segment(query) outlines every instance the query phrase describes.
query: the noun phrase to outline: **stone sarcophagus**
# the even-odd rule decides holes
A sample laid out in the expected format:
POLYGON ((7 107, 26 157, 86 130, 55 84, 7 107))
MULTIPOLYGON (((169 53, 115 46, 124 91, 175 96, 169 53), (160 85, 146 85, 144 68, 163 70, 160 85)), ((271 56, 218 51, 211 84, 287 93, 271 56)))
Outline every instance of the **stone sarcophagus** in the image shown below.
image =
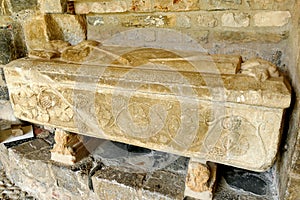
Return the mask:
POLYGON ((271 166, 275 158, 280 140, 282 120, 285 108, 289 107, 291 95, 289 86, 279 74, 276 67, 265 61, 257 59, 242 63, 240 56, 211 55, 193 52, 178 52, 159 49, 145 48, 125 48, 101 45, 91 41, 86 41, 76 46, 63 47, 63 50, 51 49, 32 51, 29 58, 13 61, 5 67, 5 74, 14 111, 18 118, 35 123, 54 126, 68 131, 90 136, 107 139, 190 157, 195 160, 216 162, 256 171, 264 171, 271 166))

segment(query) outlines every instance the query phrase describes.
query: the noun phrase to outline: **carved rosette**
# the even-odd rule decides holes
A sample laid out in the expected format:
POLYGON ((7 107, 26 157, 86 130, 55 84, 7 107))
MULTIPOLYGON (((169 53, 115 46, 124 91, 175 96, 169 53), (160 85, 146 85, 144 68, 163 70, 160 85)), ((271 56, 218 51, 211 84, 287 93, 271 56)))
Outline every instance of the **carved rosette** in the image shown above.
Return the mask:
POLYGON ((216 160, 220 159, 247 158, 252 158, 248 160, 250 160, 256 156, 263 157, 267 156, 264 147, 265 145, 260 135, 261 134, 258 128, 251 123, 246 119, 240 116, 233 115, 229 116, 222 117, 214 122, 211 127, 204 141, 204 147, 208 157, 216 160))
POLYGON ((68 122, 72 119, 74 114, 72 109, 69 104, 65 99, 59 92, 54 90, 50 88, 34 86, 23 86, 17 91, 11 94, 12 99, 14 103, 16 116, 23 117, 31 120, 32 119, 42 122, 49 122, 52 120, 56 120, 64 122, 68 122))

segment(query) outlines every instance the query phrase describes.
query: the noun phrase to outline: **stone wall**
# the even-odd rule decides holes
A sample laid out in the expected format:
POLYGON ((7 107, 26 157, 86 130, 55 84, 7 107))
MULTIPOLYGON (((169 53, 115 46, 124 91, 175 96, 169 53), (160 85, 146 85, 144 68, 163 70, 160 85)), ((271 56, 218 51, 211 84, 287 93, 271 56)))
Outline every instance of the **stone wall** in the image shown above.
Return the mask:
MULTIPOLYGON (((299 96, 299 89, 298 76, 300 71, 299 52, 300 35, 299 20, 299 12, 300 4, 298 0, 169 0, 108 0, 104 1, 90 0, 79 0, 67 2, 66 0, 31 0, 27 1, 11 0, 0 0, 0 64, 5 64, 12 60, 26 55, 26 49, 36 49, 45 41, 56 39, 68 40, 73 45, 85 39, 98 40, 105 44, 139 46, 150 46, 177 49, 204 51, 214 54, 241 54, 244 60, 253 57, 261 57, 274 63, 290 77, 296 96, 299 96)), ((287 121, 282 138, 287 140, 282 145, 284 151, 280 160, 274 168, 282 174, 277 179, 281 189, 280 194, 282 198, 286 195, 287 199, 296 199, 300 180, 299 171, 299 141, 298 126, 299 122, 298 105, 288 113, 292 115, 289 126, 287 121)), ((0 78, 0 99, 8 99, 4 80, 0 78)))

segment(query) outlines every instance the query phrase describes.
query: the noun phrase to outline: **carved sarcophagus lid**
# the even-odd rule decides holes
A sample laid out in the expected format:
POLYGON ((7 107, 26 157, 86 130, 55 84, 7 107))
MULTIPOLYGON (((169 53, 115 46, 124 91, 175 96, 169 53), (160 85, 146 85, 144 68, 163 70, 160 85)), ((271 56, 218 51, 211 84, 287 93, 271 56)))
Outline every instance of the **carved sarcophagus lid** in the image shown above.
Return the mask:
POLYGON ((29 58, 13 61, 5 67, 5 74, 14 111, 18 118, 35 123, 49 125, 80 134, 117 141, 185 156, 200 160, 206 160, 256 171, 264 171, 271 166, 275 158, 280 140, 282 120, 284 109, 289 106, 291 96, 289 86, 270 63, 257 59, 241 63, 240 56, 208 55, 203 53, 166 51, 161 49, 108 47, 89 41, 76 46, 67 47, 62 51, 32 51, 29 58))

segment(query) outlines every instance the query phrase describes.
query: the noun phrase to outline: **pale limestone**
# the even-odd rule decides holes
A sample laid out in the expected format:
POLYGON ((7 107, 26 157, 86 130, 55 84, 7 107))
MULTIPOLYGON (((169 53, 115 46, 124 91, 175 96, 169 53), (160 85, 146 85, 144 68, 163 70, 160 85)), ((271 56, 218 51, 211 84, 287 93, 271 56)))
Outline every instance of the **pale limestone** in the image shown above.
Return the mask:
POLYGON ((82 41, 86 39, 86 26, 85 17, 81 15, 77 15, 57 14, 50 14, 52 15, 47 15, 49 18, 48 23, 49 23, 48 27, 49 29, 53 29, 53 27, 58 27, 61 33, 61 37, 59 38, 52 38, 52 40, 57 40, 61 39, 73 45, 77 44, 82 41), (54 23, 50 25, 50 21, 54 23))
POLYGON ((248 15, 244 13, 224 13, 222 16, 221 20, 222 22, 222 26, 231 27, 248 27, 249 25, 250 20, 248 15))
MULTIPOLYGON (((57 37, 57 34, 56 36, 52 36, 52 34, 53 32, 48 31, 47 23, 46 20, 45 16, 39 15, 38 15, 25 22, 24 27, 24 34, 26 42, 27 47, 29 50, 34 49, 38 49, 43 46, 44 43, 50 40, 50 38, 55 37, 57 37)), ((54 27, 56 26, 52 27, 52 30, 56 28, 54 27)), ((57 38, 60 39, 62 38, 57 38)))
POLYGON ((16 117, 35 123, 59 127, 68 131, 117 141, 203 160, 216 162, 256 171, 264 171, 272 165, 276 155, 280 138, 281 123, 284 109, 290 105, 290 89, 282 77, 269 77, 262 81, 246 74, 236 74, 240 68, 240 57, 219 55, 213 56, 191 52, 171 52, 160 49, 142 48, 129 48, 102 46, 93 46, 93 50, 86 54, 79 51, 74 57, 87 55, 86 59, 72 63, 70 58, 66 64, 60 58, 49 60, 22 59, 12 62, 4 68, 12 103, 16 117), (222 70, 225 65, 230 70, 222 70))
POLYGON ((78 14, 98 13, 114 13, 125 12, 129 10, 128 6, 128 2, 123 0, 109 0, 107 1, 96 1, 82 2, 78 1, 74 2, 75 9, 75 13, 78 14))
POLYGON ((197 21, 200 26, 207 27, 214 27, 218 25, 218 21, 216 17, 214 15, 210 14, 211 15, 205 14, 207 15, 202 14, 197 17, 197 21))
POLYGON ((214 190, 216 185, 217 171, 217 165, 213 163, 203 164, 200 163, 195 161, 190 160, 188 167, 188 169, 185 186, 185 190, 184 195, 187 196, 202 200, 211 200, 213 197, 214 190))
POLYGON ((70 133, 66 131, 60 129, 56 129, 54 138, 56 143, 51 151, 51 160, 68 165, 73 165, 77 162, 88 156, 90 152, 94 150, 98 145, 98 141, 94 141, 93 139, 87 139, 76 134, 70 133))
POLYGON ((173 0, 154 0, 153 2, 155 10, 158 11, 184 11, 199 10, 200 6, 199 5, 199 1, 197 0, 182 0, 184 1, 178 0, 180 1, 176 0, 172 1, 173 0))
POLYGON ((40 11, 43 13, 62 13, 66 12, 67 8, 67 0, 39 0, 40 6, 40 11))
POLYGON ((271 77, 280 77, 280 74, 276 66, 271 63, 261 59, 251 59, 242 64, 241 68, 241 72, 242 74, 246 74, 254 77, 258 80, 260 81, 264 81, 270 78, 271 77))
POLYGON ((254 26, 262 27, 281 26, 287 25, 291 17, 291 13, 288 11, 266 11, 262 12, 259 12, 253 15, 254 26))
MULTIPOLYGON (((45 15, 38 15, 34 16, 27 20, 24 24, 24 32, 26 43, 28 50, 48 50, 48 56, 45 52, 43 57, 49 58, 56 57, 58 55, 52 55, 52 51, 61 51, 63 47, 68 46, 67 42, 74 45, 86 39, 86 30, 85 17, 78 15, 56 14, 47 14, 45 15), (60 40, 66 41, 64 42, 60 40)), ((35 54, 44 54, 41 51, 33 53, 33 56, 39 56, 35 54)))
POLYGON ((154 10, 153 5, 152 0, 132 0, 131 9, 132 11, 141 12, 150 12, 154 10))

